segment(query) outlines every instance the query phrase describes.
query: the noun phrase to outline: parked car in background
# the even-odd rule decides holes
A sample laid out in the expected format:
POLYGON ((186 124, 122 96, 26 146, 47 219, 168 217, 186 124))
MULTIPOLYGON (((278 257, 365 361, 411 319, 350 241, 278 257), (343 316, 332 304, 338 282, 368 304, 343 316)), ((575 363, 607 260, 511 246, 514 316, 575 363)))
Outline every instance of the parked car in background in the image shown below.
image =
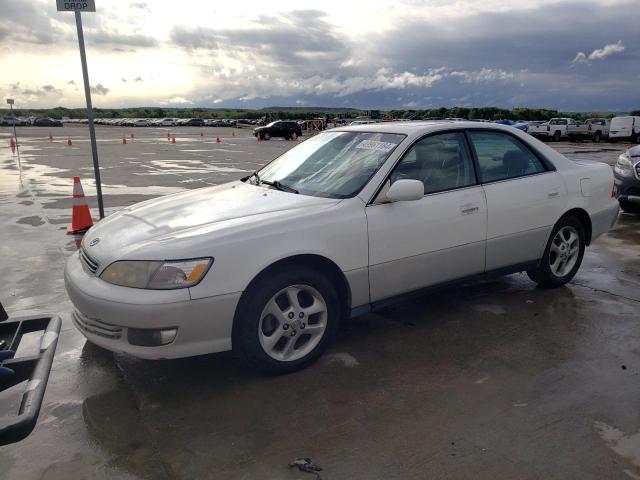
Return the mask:
POLYGON ((619 156, 618 160, 614 168, 616 196, 623 211, 634 213, 640 213, 640 146, 637 145, 630 148, 625 152, 619 156))
POLYGON ((349 123, 350 126, 364 125, 367 124, 373 124, 378 123, 374 120, 356 120, 349 123))
POLYGON ((560 141, 562 138, 567 137, 567 127, 570 125, 574 125, 577 123, 576 120, 569 118, 552 118, 547 125, 547 138, 552 141, 560 141))
POLYGON ((596 143, 600 142, 601 140, 609 137, 609 132, 610 122, 608 119, 600 118, 593 118, 580 122, 578 121, 574 124, 570 123, 567 127, 567 136, 573 140, 591 140, 596 143))
POLYGON ((517 121, 512 125, 513 127, 525 132, 528 132, 529 126, 529 122, 523 121, 517 121))
POLYGON ((131 126, 136 127, 146 127, 151 126, 151 122, 147 119, 143 119, 142 118, 138 119, 133 119, 131 123, 131 126))
POLYGON ((46 117, 39 117, 41 118, 36 118, 33 122, 33 126, 46 127, 62 127, 63 125, 61 121, 54 119, 46 117))
POLYGON ((515 128, 472 122, 391 122, 327 130, 299 144, 253 174, 226 184, 191 190, 128 207, 101 220, 85 234, 80 249, 69 257, 64 273, 66 290, 74 306, 72 322, 92 344, 147 359, 166 359, 233 350, 248 366, 271 373, 285 373, 304 368, 320 356, 336 335, 340 321, 385 306, 412 292, 474 277, 526 271, 533 281, 545 287, 558 287, 570 281, 579 269, 587 245, 613 225, 620 209, 612 195, 614 175, 608 164, 571 160, 515 128))
POLYGON ((548 122, 542 121, 531 121, 528 126, 527 133, 533 136, 541 139, 548 138, 549 134, 548 127, 548 122))
POLYGON ((622 139, 630 140, 633 143, 640 143, 640 116, 621 116, 619 117, 615 117, 611 120, 609 137, 611 141, 622 139))
POLYGON ((302 135, 302 130, 299 124, 295 121, 288 121, 279 120, 270 123, 262 127, 258 127, 254 129, 254 136, 258 137, 263 140, 268 140, 274 137, 279 137, 287 139, 287 140, 292 138, 294 134, 298 137, 302 135))
POLYGON ((177 125, 182 126, 192 126, 201 127, 205 125, 204 120, 202 119, 194 118, 190 118, 188 119, 182 119, 178 121, 177 125))

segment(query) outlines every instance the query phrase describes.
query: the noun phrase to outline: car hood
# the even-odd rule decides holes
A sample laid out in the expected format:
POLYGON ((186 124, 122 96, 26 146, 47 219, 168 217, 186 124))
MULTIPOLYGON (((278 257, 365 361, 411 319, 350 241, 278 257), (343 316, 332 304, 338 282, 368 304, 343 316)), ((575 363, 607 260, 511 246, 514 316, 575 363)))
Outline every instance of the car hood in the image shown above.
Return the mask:
POLYGON ((121 256, 129 252, 139 250, 150 243, 164 242, 179 237, 183 239, 193 235, 208 234, 223 227, 249 223, 254 224, 265 218, 280 215, 288 216, 295 212, 303 213, 307 210, 331 206, 336 204, 341 200, 293 194, 238 181, 222 185, 192 190, 162 197, 140 203, 124 209, 104 219, 91 228, 86 234, 82 244, 88 254, 98 260, 121 256))

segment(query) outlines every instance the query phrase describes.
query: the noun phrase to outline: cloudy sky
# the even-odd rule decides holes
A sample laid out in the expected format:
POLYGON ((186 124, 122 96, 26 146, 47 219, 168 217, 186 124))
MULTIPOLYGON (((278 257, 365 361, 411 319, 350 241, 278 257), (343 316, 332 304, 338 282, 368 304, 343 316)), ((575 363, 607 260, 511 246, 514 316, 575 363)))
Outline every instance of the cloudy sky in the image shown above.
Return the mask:
MULTIPOLYGON (((564 110, 628 110, 640 108, 640 5, 638 0, 395 0, 327 0, 310 3, 237 0, 230 2, 203 0, 176 1, 96 0, 98 12, 83 14, 94 106, 101 107, 142 106, 194 106, 215 107, 322 106, 373 108, 427 108, 445 106, 549 107, 564 110)), ((83 106, 82 78, 73 13, 55 12, 55 0, 2 0, 0 7, 0 91, 4 97, 14 97, 21 107, 83 106)))

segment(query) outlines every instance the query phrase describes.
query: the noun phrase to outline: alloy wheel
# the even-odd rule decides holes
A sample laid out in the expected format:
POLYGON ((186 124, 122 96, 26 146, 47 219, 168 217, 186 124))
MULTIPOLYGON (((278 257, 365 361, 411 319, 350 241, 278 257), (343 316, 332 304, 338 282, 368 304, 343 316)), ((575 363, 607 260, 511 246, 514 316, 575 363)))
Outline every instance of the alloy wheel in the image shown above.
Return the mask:
POLYGON ((311 353, 321 340, 326 330, 328 310, 323 296, 313 287, 306 285, 292 285, 281 290, 271 297, 264 307, 260 317, 258 332, 260 343, 265 353, 274 359, 281 361, 295 361, 311 353))
POLYGON ((573 226, 567 225, 558 230, 551 244, 549 255, 549 263, 551 271, 556 277, 564 277, 572 270, 576 263, 580 252, 580 238, 578 232, 573 226))

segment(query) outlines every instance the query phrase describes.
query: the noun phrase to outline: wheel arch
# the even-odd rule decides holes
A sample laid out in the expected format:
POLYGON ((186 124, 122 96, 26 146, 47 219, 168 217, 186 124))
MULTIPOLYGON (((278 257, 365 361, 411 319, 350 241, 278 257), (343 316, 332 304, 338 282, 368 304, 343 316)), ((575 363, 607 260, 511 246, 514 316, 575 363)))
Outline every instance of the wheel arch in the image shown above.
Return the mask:
POLYGON ((284 268, 299 267, 321 271, 329 278, 336 287, 340 302, 341 312, 342 318, 348 318, 351 304, 351 288, 345 275, 338 265, 327 257, 316 254, 298 254, 278 260, 264 268, 256 275, 252 279, 242 293, 236 309, 236 315, 234 318, 234 326, 238 311, 245 301, 249 293, 256 284, 272 272, 284 268))
POLYGON ((588 245, 591 243, 592 231, 592 224, 591 219, 589 215, 585 210, 581 208, 576 207, 569 210, 563 214, 561 218, 572 216, 578 219, 582 225, 584 229, 585 235, 585 244, 588 245))

